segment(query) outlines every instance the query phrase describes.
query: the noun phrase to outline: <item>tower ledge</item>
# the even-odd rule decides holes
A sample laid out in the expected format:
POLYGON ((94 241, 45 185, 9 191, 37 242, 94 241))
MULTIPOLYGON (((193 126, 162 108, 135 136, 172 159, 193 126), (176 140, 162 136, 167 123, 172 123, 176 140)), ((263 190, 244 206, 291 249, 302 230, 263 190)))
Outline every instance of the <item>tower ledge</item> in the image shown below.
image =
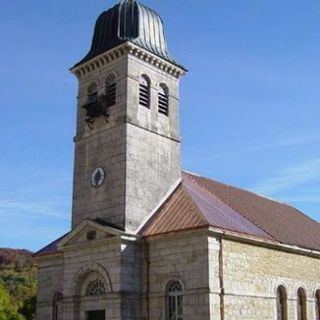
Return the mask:
POLYGON ((167 60, 163 59, 156 55, 140 47, 129 41, 124 43, 97 56, 90 60, 83 63, 83 64, 74 66, 70 70, 76 77, 80 79, 84 76, 89 74, 96 69, 118 59, 127 54, 132 55, 154 66, 175 77, 175 78, 179 78, 186 74, 187 69, 182 66, 172 63, 167 60))

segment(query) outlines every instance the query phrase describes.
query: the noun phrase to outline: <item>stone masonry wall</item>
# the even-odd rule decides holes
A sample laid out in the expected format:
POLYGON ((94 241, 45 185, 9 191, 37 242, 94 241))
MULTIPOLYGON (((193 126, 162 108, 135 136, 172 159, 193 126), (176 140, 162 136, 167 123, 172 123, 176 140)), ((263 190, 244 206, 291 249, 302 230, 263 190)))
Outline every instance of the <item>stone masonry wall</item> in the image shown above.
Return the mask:
POLYGON ((139 226, 146 216, 152 212, 164 196, 177 181, 181 175, 180 160, 180 146, 178 143, 142 129, 132 125, 128 124, 127 129, 127 157, 126 182, 126 224, 128 229, 134 230, 139 226))
POLYGON ((81 231, 80 235, 71 241, 73 242, 62 249, 64 252, 59 255, 49 257, 38 258, 38 275, 39 285, 38 289, 37 320, 52 320, 52 306, 54 294, 60 291, 63 295, 63 319, 74 320, 85 320, 85 311, 90 310, 106 310, 106 318, 112 320, 126 319, 122 317, 121 302, 122 298, 121 295, 123 278, 122 273, 125 263, 122 258, 124 250, 121 244, 120 239, 115 236, 111 237, 102 232, 98 232, 97 240, 89 241, 86 239, 86 235, 90 228, 81 231), (83 293, 85 289, 83 286, 87 277, 97 271, 101 272, 102 269, 105 280, 107 295, 100 298, 85 297, 83 293))
POLYGON ((133 56, 129 55, 128 60, 127 113, 127 159, 126 182, 126 227, 130 230, 135 230, 141 223, 144 219, 160 202, 163 197, 181 176, 179 118, 179 80, 171 75, 133 56), (139 105, 139 86, 142 75, 146 75, 150 80, 151 85, 150 102, 150 108, 139 105), (158 113, 158 93, 162 82, 169 88, 169 116, 158 113))
POLYGON ((63 292, 63 287, 64 283, 63 278, 64 260, 62 254, 57 256, 47 257, 40 260, 38 264, 38 281, 37 304, 37 320, 46 320, 51 319, 52 313, 52 303, 54 295, 58 292, 63 292))
POLYGON ((207 236, 200 232, 194 231, 173 235, 166 235, 162 237, 148 241, 149 247, 149 271, 143 274, 149 274, 149 310, 150 320, 165 320, 165 294, 167 284, 172 280, 180 280, 184 288, 183 296, 184 316, 184 320, 209 320, 209 299, 208 276, 208 253, 207 236))
MULTIPOLYGON (((91 307, 93 309, 106 309, 106 313, 107 319, 116 320, 121 319, 121 300, 119 293, 121 286, 121 244, 117 238, 112 238, 105 240, 98 240, 91 243, 87 243, 83 242, 75 245, 68 246, 65 251, 64 288, 64 319, 77 320, 85 320, 83 308, 87 307, 88 303, 80 302, 80 310, 77 310, 77 302, 73 300, 75 296, 79 295, 76 285, 81 285, 82 279, 78 277, 82 270, 94 271, 98 267, 102 267, 107 273, 110 280, 111 287, 105 300, 95 299, 96 306, 91 307), (78 313, 80 313, 80 317, 78 319, 78 313)), ((84 238, 87 232, 83 232, 84 238)))
POLYGON ((101 218, 112 224, 123 227, 125 222, 124 214, 125 208, 125 177, 126 155, 126 130, 125 126, 127 81, 127 63, 126 56, 122 58, 93 71, 89 74, 81 79, 79 83, 77 126, 77 131, 75 139, 75 158, 73 192, 73 205, 72 224, 74 228, 86 218, 91 219, 101 218), (93 128, 89 128, 85 121, 86 117, 86 111, 81 107, 87 103, 87 92, 88 88, 92 82, 97 82, 99 95, 105 95, 105 85, 107 77, 112 73, 116 75, 117 83, 116 105, 109 109, 110 116, 107 121, 102 117, 95 120, 93 128), (93 188, 90 183, 91 172, 98 166, 103 167, 106 172, 106 179, 104 184, 99 188, 93 188))
POLYGON ((101 218, 107 222, 130 231, 137 229, 144 219, 159 203, 163 197, 181 176, 180 155, 179 110, 179 79, 131 55, 125 55, 117 60, 100 67, 80 79, 78 100, 77 133, 75 139, 75 156, 73 204, 73 228, 86 219, 92 219, 101 218), (93 127, 89 128, 85 121, 86 117, 86 112, 82 106, 87 103, 87 91, 91 83, 97 82, 100 96, 105 93, 105 83, 107 78, 112 72, 116 75, 117 85, 116 105, 109 108, 110 117, 107 122, 102 116, 94 121, 93 127), (150 108, 139 105, 139 83, 142 75, 147 75, 151 82, 150 108), (158 113, 158 94, 161 84, 165 84, 169 91, 169 116, 158 113), (93 188, 90 184, 91 173, 97 166, 104 167, 107 176, 104 185, 99 188, 93 188))
MULTIPOLYGON (((225 320, 276 320, 276 290, 279 285, 283 285, 286 289, 288 297, 288 319, 292 320, 297 319, 297 291, 299 287, 305 288, 307 296, 307 311, 308 319, 312 320, 316 319, 315 312, 315 290, 320 288, 320 259, 304 255, 276 250, 242 243, 228 240, 223 240, 223 263, 224 285, 225 293, 224 297, 225 305, 225 320)), ((216 265, 218 258, 217 241, 213 238, 209 240, 210 252, 210 272, 211 310, 219 310, 218 288, 219 288, 217 275, 219 274, 216 265)), ((211 319, 220 319, 218 311, 211 319)))

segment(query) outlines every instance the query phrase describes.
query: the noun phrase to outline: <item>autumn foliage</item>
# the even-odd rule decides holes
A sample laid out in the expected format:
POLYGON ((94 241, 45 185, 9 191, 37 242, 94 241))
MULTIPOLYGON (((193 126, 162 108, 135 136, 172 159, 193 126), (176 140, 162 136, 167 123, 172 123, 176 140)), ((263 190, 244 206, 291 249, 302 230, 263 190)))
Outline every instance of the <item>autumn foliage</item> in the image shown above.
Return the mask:
POLYGON ((32 257, 32 253, 26 250, 0 249, 0 320, 31 320, 35 319, 36 293, 36 270, 33 264, 32 257))

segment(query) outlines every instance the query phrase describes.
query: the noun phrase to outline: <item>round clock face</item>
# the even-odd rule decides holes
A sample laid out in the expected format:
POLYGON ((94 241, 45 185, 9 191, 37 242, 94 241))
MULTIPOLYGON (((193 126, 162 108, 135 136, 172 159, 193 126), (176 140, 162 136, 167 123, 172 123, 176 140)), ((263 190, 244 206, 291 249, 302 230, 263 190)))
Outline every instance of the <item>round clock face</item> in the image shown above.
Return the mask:
POLYGON ((94 169, 91 176, 91 185, 96 188, 100 187, 103 183, 105 179, 105 170, 103 168, 99 167, 95 169, 94 169))

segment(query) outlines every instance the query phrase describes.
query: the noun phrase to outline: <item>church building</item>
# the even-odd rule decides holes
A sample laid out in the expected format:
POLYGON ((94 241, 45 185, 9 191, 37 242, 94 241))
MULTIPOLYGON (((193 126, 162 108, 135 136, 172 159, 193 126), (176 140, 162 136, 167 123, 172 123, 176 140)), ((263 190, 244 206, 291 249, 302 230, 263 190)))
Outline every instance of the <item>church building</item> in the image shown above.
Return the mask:
POLYGON ((75 150, 72 217, 72 228, 68 233, 35 254, 38 270, 37 320, 320 320, 320 224, 292 207, 241 189, 220 183, 198 175, 182 171, 180 163, 179 100, 179 83, 187 70, 171 57, 168 51, 162 19, 156 12, 135 0, 123 0, 99 16, 96 23, 91 49, 85 57, 70 69, 79 81, 75 150))

